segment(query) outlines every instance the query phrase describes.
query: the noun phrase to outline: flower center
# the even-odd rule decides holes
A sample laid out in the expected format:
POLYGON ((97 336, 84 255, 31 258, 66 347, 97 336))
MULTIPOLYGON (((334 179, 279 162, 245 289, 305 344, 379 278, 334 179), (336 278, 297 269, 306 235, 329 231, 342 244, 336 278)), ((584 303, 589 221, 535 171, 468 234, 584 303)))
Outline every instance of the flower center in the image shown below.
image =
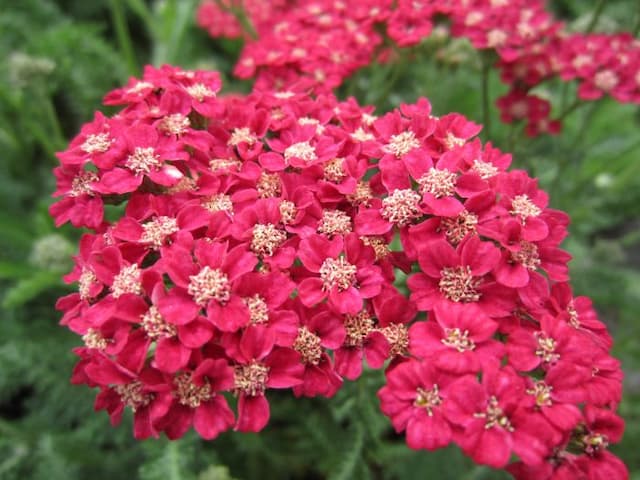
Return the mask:
POLYGON ((240 365, 235 367, 234 372, 234 389, 236 394, 243 394, 249 396, 255 396, 264 394, 268 377, 269 368, 262 364, 255 361, 247 365, 240 365))
POLYGON ((383 237, 375 236, 364 236, 360 238, 365 245, 372 247, 375 253, 376 260, 381 260, 387 257, 391 252, 391 251, 387 242, 383 237))
POLYGON ((103 153, 107 151, 112 143, 116 140, 115 139, 111 139, 108 133, 101 133, 99 134, 92 134, 88 135, 83 143, 80 147, 83 152, 90 154, 99 153, 103 153))
POLYGON ((213 173, 222 172, 236 171, 242 166, 242 162, 237 159, 231 158, 215 158, 209 160, 209 168, 213 173))
POLYGON ((432 390, 426 390, 419 387, 416 391, 417 395, 414 401, 414 406, 420 408, 425 408, 427 412, 428 416, 433 416, 433 408, 438 406, 442 403, 442 399, 439 394, 439 388, 437 384, 434 384, 432 390))
POLYGON ((537 246, 533 243, 526 241, 520 241, 520 250, 511 252, 511 258, 513 261, 522 265, 529 270, 534 271, 537 269, 541 262, 539 258, 537 246))
POLYGON ((325 164, 323 170, 325 180, 337 183, 340 183, 347 175, 344 168, 344 158, 334 158, 325 164))
POLYGON ((321 338, 309 330, 306 326, 303 326, 298 329, 298 334, 294 342, 293 347, 302 357, 304 363, 315 365, 319 363, 322 355, 321 338))
POLYGON ((605 92, 608 92, 612 90, 617 86, 619 82, 619 78, 613 71, 609 70, 604 70, 597 73, 594 77, 594 83, 597 88, 605 92))
POLYGON ((560 355, 555 351, 557 345, 556 341, 552 338, 547 336, 544 332, 539 331, 533 333, 537 341, 538 347, 535 352, 536 355, 541 358, 543 362, 548 363, 554 363, 560 359, 560 355))
POLYGON ((572 302, 567 306, 566 310, 569 316, 569 318, 568 322, 572 327, 577 329, 581 326, 578 313, 573 304, 573 302, 572 302))
POLYGON ((78 286, 80 298, 83 300, 89 300, 92 298, 90 293, 92 285, 97 282, 97 278, 94 272, 90 270, 85 267, 82 267, 82 271, 78 281, 78 286))
POLYGON ((517 196, 513 198, 512 203, 512 208, 510 211, 511 215, 519 216, 523 224, 528 217, 535 217, 539 215, 542 211, 538 206, 534 204, 531 200, 526 194, 522 194, 517 196))
POLYGON ((292 223, 295 219, 297 215, 297 208, 295 203, 287 200, 283 200, 279 206, 279 211, 281 216, 281 220, 283 224, 288 225, 292 223))
MULTIPOLYGON (((320 124, 320 121, 314 118, 308 117, 300 117, 298 120, 298 124, 301 125, 315 125, 316 127, 316 131, 318 134, 322 134, 324 132, 325 128, 324 126, 320 124)), ((306 56, 306 51, 302 49, 301 53, 302 53, 303 57, 306 56)))
POLYGON ((476 232, 476 227, 478 223, 478 217, 474 214, 465 210, 464 210, 457 216, 452 218, 448 217, 442 219, 441 223, 448 241, 454 245, 458 244, 468 235, 476 232))
POLYGON ((351 138, 359 142, 371 141, 375 140, 375 136, 371 133, 365 131, 363 127, 359 127, 352 133, 351 134, 351 138))
POLYGON ((551 392, 554 388, 552 386, 546 385, 544 381, 536 381, 533 388, 526 390, 526 394, 533 395, 536 401, 536 405, 539 407, 548 406, 552 406, 551 392))
POLYGON ((114 278, 111 287, 112 295, 115 299, 121 296, 121 295, 131 293, 139 296, 142 292, 142 285, 140 279, 141 272, 138 268, 137 264, 132 264, 122 269, 114 278))
POLYGON ((172 392, 173 396, 177 398, 180 404, 194 408, 200 407, 201 403, 210 400, 215 394, 211 389, 210 383, 206 382, 202 385, 197 385, 193 383, 192 377, 192 373, 188 372, 181 372, 176 374, 174 381, 175 390, 172 392))
POLYGON ((351 217, 343 211, 340 210, 324 209, 321 220, 318 227, 318 232, 326 235, 330 237, 334 235, 346 235, 352 231, 351 222, 351 217))
POLYGON ((366 337, 374 330, 374 321, 367 311, 364 310, 355 315, 346 315, 345 324, 346 335, 345 344, 350 347, 361 347, 363 344, 366 337))
POLYGON ((467 26, 472 26, 477 24, 483 20, 484 19, 484 15, 480 12, 476 11, 472 11, 467 14, 467 15, 463 23, 467 26))
POLYGON ((473 417, 479 418, 483 418, 486 420, 485 429, 489 429, 498 426, 510 432, 514 432, 514 429, 506 415, 505 416, 502 409, 501 409, 495 396, 491 396, 488 403, 485 413, 475 413, 473 417))
POLYGON ((258 194, 260 198, 267 198, 278 197, 281 193, 282 186, 280 178, 277 173, 269 173, 263 172, 260 176, 257 183, 256 187, 258 194))
POLYGON ((455 349, 459 352, 471 351, 475 349, 475 344, 472 339, 469 338, 469 331, 467 330, 462 331, 458 328, 444 328, 445 337, 440 341, 445 345, 455 349))
POLYGON ((480 280, 473 277, 470 266, 458 266, 456 267, 445 267, 441 272, 441 278, 439 282, 439 288, 441 292, 448 299, 455 302, 475 302, 479 300, 482 295, 475 289, 480 285, 480 280))
POLYGON ((201 200, 201 206, 207 210, 213 213, 222 211, 227 213, 232 216, 234 211, 233 207, 233 203, 230 196, 225 194, 217 194, 215 195, 206 197, 201 200))
POLYGON ((602 434, 596 433, 589 433, 591 434, 584 435, 581 440, 584 447, 584 450, 588 455, 593 456, 598 452, 607 448, 609 444, 607 436, 602 434))
POLYGON ((183 192, 192 192, 198 189, 195 180, 189 177, 182 176, 176 184, 166 189, 166 193, 170 195, 183 192))
POLYGON ((248 307, 250 315, 250 320, 251 324, 261 324, 268 323, 269 319, 269 311, 268 306, 264 298, 258 294, 248 297, 242 299, 246 306, 248 307))
POLYGON ((99 180, 99 178, 96 173, 89 171, 85 171, 80 173, 73 178, 70 191, 69 196, 73 197, 77 197, 83 195, 88 195, 93 196, 94 194, 93 190, 90 184, 99 180))
POLYGON ((378 117, 374 115, 365 112, 361 114, 362 121, 365 125, 370 126, 376 121, 378 117))
POLYGON ((231 293, 231 288, 230 283, 226 274, 220 270, 206 266, 197 274, 189 277, 190 281, 188 288, 188 292, 193 298, 198 305, 203 306, 207 304, 209 300, 214 299, 222 304, 229 300, 231 293))
POLYGON ((86 333, 82 336, 82 340, 88 348, 93 349, 104 350, 108 345, 109 341, 105 338, 102 335, 99 331, 92 328, 89 328, 86 333))
POLYGON ((315 148, 308 141, 304 141, 293 144, 286 148, 284 152, 284 157, 287 162, 288 163, 291 158, 298 158, 308 163, 317 160, 317 156, 315 148))
POLYGON ((343 256, 338 258, 326 258, 320 268, 320 277, 323 282, 323 289, 327 291, 332 289, 335 285, 339 291, 344 291, 353 285, 356 279, 357 267, 347 262, 343 256))
POLYGON ((154 86, 152 83, 143 81, 138 81, 134 86, 126 90, 126 93, 131 94, 135 94, 149 88, 153 88, 154 86))
POLYGON ((153 398, 153 396, 144 392, 140 381, 135 380, 130 383, 122 385, 115 385, 113 388, 115 392, 119 395, 122 403, 130 407, 134 414, 139 408, 147 406, 153 398))
POLYGON ((163 245, 167 237, 171 235, 179 230, 176 219, 165 216, 159 216, 153 220, 142 225, 143 233, 140 239, 141 243, 150 243, 156 249, 163 245))
POLYGON ((237 146, 241 143, 246 143, 251 146, 256 143, 257 139, 256 135, 254 135, 248 127, 244 127, 240 128, 235 128, 232 133, 226 145, 233 146, 237 146))
POLYGON ((421 211, 419 204, 421 198, 418 193, 410 189, 402 189, 404 190, 395 189, 391 195, 382 200, 382 205, 381 214, 386 220, 399 226, 403 227, 421 216, 421 211))
POLYGON ((489 162, 486 162, 475 159, 473 163, 471 170, 479 175, 483 179, 487 179, 492 177, 498 174, 499 170, 496 166, 489 162))
POLYGON ((455 136, 456 135, 451 132, 447 132, 447 134, 443 142, 449 151, 458 146, 462 146, 466 144, 466 139, 455 136))
POLYGON ((434 168, 430 168, 428 172, 423 175, 418 181, 421 194, 430 193, 436 198, 451 196, 455 193, 455 183, 457 178, 457 174, 445 169, 442 170, 434 168))
POLYGON ((172 135, 181 136, 185 134, 188 130, 190 126, 190 122, 189 118, 179 113, 164 116, 158 125, 158 129, 163 132, 167 135, 172 135))
POLYGON ((147 312, 141 316, 141 325, 148 338, 153 339, 175 337, 177 334, 177 330, 176 326, 166 322, 155 305, 151 305, 147 312))
POLYGON ((272 256, 277 248, 286 240, 287 236, 285 232, 274 225, 270 223, 265 224, 255 224, 253 228, 253 235, 251 243, 251 248, 254 253, 261 256, 272 256))
POLYGON ((370 185, 368 181, 359 181, 356 185, 355 191, 352 193, 347 195, 347 200, 355 205, 368 205, 373 197, 373 192, 370 185))
POLYGON ((199 102, 203 102, 207 98, 215 97, 215 92, 203 84, 201 83, 196 83, 196 84, 186 87, 186 90, 188 94, 199 102))
POLYGON ((407 328, 402 324, 393 323, 378 330, 384 335, 390 346, 389 356, 392 357, 399 355, 406 355, 409 343, 409 336, 407 328))
POLYGON ((274 93, 274 97, 278 98, 279 99, 287 99, 292 97, 295 96, 295 93, 290 91, 280 91, 274 93))
POLYGON ((133 153, 128 156, 125 163, 126 166, 137 174, 141 174, 142 173, 147 174, 154 170, 161 168, 160 156, 155 153, 154 147, 136 147, 133 153))
POLYGON ((399 158, 410 152, 413 149, 420 147, 420 143, 417 139, 412 131, 410 130, 394 135, 392 135, 388 144, 383 147, 383 151, 386 153, 390 153, 399 158))
POLYGON ((487 45, 492 48, 500 47, 504 45, 507 41, 508 37, 507 33, 500 29, 492 29, 487 35, 487 45))

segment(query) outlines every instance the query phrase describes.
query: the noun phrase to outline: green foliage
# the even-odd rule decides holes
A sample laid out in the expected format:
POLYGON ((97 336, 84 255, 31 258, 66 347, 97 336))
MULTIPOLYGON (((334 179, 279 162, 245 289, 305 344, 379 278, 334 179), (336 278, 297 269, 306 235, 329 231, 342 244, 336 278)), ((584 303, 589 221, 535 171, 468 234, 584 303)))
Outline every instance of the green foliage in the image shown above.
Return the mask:
MULTIPOLYGON (((186 68, 201 67, 221 70, 226 90, 247 91, 249 83, 231 79, 230 73, 242 44, 238 41, 213 41, 193 24, 194 0, 111 0, 103 2, 80 0, 0 0, 0 76, 0 306, 0 479, 69 480, 138 478, 142 480, 345 479, 399 480, 421 478, 500 479, 507 475, 475 465, 454 447, 432 453, 411 451, 380 413, 375 392, 383 384, 382 372, 367 372, 358 383, 347 383, 334 399, 295 399, 288 393, 268 391, 273 413, 269 428, 259 434, 225 433, 213 442, 202 441, 192 432, 177 443, 164 439, 136 442, 133 438, 130 413, 118 428, 111 428, 106 412, 92 412, 94 391, 69 384, 79 338, 59 326, 55 300, 71 291, 60 279, 69 269, 78 234, 67 228, 57 232, 46 213, 55 187, 51 173, 55 152, 62 149, 99 106, 102 96, 148 64, 176 63, 186 68)), ((636 318, 640 295, 640 114, 638 108, 603 100, 580 107, 568 116, 561 136, 527 139, 518 127, 501 126, 496 109, 487 112, 493 129, 480 135, 503 149, 515 152, 514 165, 540 177, 540 185, 550 192, 551 206, 568 211, 572 218, 571 236, 564 245, 574 256, 571 268, 576 293, 591 296, 616 339, 615 353, 624 363, 628 391, 619 410, 628 422, 625 440, 614 448, 639 478, 640 462, 636 450, 640 437, 640 326, 636 318)), ((425 95, 431 99, 435 115, 458 111, 482 123, 482 60, 467 42, 432 38, 413 48, 400 52, 397 63, 366 67, 338 91, 341 96, 354 95, 363 103, 375 103, 379 112, 425 95)), ((610 0, 596 25, 598 30, 636 29, 639 22, 627 13, 637 6, 630 0, 610 0)), ((577 30, 588 28, 596 2, 557 1, 548 3, 577 30)), ((552 83, 540 91, 566 109, 575 97, 575 88, 552 83)), ((492 100, 506 91, 494 71, 486 79, 492 100)))

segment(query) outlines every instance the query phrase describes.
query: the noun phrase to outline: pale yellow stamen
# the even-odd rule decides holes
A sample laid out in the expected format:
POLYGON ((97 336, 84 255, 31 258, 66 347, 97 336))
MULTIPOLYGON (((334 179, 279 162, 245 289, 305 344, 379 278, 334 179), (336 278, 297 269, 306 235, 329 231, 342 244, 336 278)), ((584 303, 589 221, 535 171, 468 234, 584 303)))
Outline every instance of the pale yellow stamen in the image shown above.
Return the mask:
POLYGON ((100 133, 98 134, 89 134, 83 143, 80 147, 84 152, 90 154, 99 153, 103 153, 107 151, 115 140, 116 139, 112 139, 108 133, 100 133))
POLYGON ((445 297, 454 302, 477 302, 482 295, 476 290, 480 283, 480 279, 475 278, 472 274, 470 266, 459 266, 457 267, 445 267, 441 272, 441 278, 439 282, 439 288, 445 297))
POLYGON ((304 363, 308 364, 317 365, 320 361, 322 354, 321 340, 320 337, 310 331, 306 326, 303 326, 298 329, 298 334, 294 342, 293 347, 302 357, 304 363))
POLYGON ((131 294, 140 295, 142 292, 142 286, 140 278, 141 272, 136 264, 132 264, 122 269, 114 278, 111 287, 112 297, 117 298, 124 294, 131 294))
POLYGON ((240 365, 235 367, 234 372, 234 390, 236 394, 243 394, 249 396, 256 396, 264 394, 268 377, 269 368, 262 364, 255 361, 247 365, 240 365))
POLYGON ((459 352, 471 351, 475 349, 475 344, 472 339, 469 338, 469 331, 467 330, 462 331, 458 328, 444 328, 445 337, 440 341, 445 345, 455 349, 459 352))
POLYGON ((211 399, 216 393, 212 392, 210 384, 206 382, 201 385, 196 385, 192 379, 192 373, 186 372, 181 372, 176 374, 174 381, 175 390, 172 392, 173 396, 177 399, 180 404, 193 408, 198 408, 202 403, 211 399))
POLYGON ((392 135, 388 144, 383 147, 383 151, 394 155, 399 158, 405 155, 414 149, 420 147, 420 143, 412 131, 409 130, 395 135, 392 135))
POLYGON ((401 227, 404 227, 422 215, 419 204, 421 198, 418 193, 410 189, 405 189, 401 190, 395 189, 391 195, 383 199, 382 204, 381 214, 384 219, 401 227))
POLYGON ((128 156, 124 164, 130 169, 137 174, 146 174, 159 169, 162 165, 159 155, 155 151, 153 147, 136 147, 133 153, 128 156))
POLYGON ((188 292, 193 298, 196 303, 201 306, 205 306, 209 301, 213 299, 221 303, 227 302, 231 295, 231 287, 227 275, 220 270, 206 266, 197 274, 190 276, 190 282, 188 286, 188 292))
POLYGON ((428 390, 421 388, 417 388, 416 393, 416 398, 414 401, 414 406, 421 408, 425 408, 427 412, 428 416, 433 416, 433 408, 439 406, 442 402, 442 398, 439 394, 439 388, 437 384, 434 384, 432 389, 428 390))

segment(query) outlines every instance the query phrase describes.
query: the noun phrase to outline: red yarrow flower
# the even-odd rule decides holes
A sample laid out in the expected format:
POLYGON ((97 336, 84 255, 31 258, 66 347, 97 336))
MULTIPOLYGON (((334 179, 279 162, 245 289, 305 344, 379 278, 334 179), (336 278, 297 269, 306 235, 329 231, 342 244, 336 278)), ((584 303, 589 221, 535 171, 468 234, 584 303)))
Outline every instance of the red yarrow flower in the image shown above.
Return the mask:
POLYGON ((457 305, 445 308, 436 308, 429 321, 422 321, 414 323, 409 330, 409 349, 410 353, 436 366, 441 370, 455 374, 476 373, 480 372, 483 366, 500 361, 505 352, 502 343, 492 339, 498 327, 497 323, 489 318, 479 307, 473 304, 467 305, 457 305))
POLYGON ((313 235, 301 241, 298 251, 298 255, 304 266, 310 272, 317 275, 307 277, 300 282, 298 291, 302 303, 306 306, 313 306, 328 298, 329 305, 339 313, 356 314, 363 308, 363 300, 375 296, 380 292, 383 279, 380 268, 374 265, 375 259, 375 254, 372 248, 364 245, 357 235, 352 233, 346 236, 336 236, 330 240, 320 235, 313 235))
POLYGON ((269 420, 270 412, 269 404, 265 396, 266 388, 288 388, 302 383, 304 369, 299 352, 288 348, 274 347, 275 337, 274 333, 262 326, 255 326, 244 330, 237 352, 231 352, 231 357, 236 363, 234 367, 234 392, 239 396, 238 405, 238 417, 235 430, 256 432, 263 429, 269 420))
POLYGON ((449 391, 457 383, 459 388, 474 382, 473 376, 467 375, 461 376, 443 372, 430 363, 410 359, 397 365, 386 374, 386 384, 378 392, 382 412, 389 417, 395 430, 399 433, 406 430, 406 439, 408 446, 414 449, 434 450, 447 446, 452 440, 455 427, 447 418, 448 400, 449 391))
POLYGON ((176 285, 158 303, 158 309, 166 320, 175 325, 184 325, 195 319, 204 308, 208 320, 221 331, 235 331, 249 323, 250 313, 242 298, 234 292, 234 285, 239 277, 254 270, 257 261, 256 257, 241 245, 229 250, 227 243, 201 241, 186 238, 162 250, 162 268, 176 285))

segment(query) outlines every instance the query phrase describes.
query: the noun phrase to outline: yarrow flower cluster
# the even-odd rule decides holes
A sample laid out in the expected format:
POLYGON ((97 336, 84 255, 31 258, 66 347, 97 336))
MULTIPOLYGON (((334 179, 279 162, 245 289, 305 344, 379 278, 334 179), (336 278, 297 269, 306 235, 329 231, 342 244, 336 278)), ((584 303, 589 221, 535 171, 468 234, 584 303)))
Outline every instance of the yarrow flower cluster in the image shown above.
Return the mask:
POLYGON ((270 413, 268 398, 271 389, 291 389, 295 397, 333 396, 345 381, 359 378, 365 362, 375 370, 386 366, 386 383, 378 393, 381 409, 411 448, 433 450, 454 443, 478 463, 507 469, 517 478, 624 478, 626 467, 607 448, 620 440, 624 423, 614 412, 621 398, 621 364, 610 355, 611 339, 587 298, 574 296, 568 283, 568 254, 558 247, 567 234, 568 215, 549 208, 547 196, 523 170, 508 171, 511 156, 475 138, 481 127, 458 114, 435 117, 426 98, 379 116, 353 99, 342 101, 291 87, 287 90, 257 89, 247 96, 221 96, 218 73, 147 67, 143 76, 106 95, 105 104, 124 106, 113 118, 98 113, 59 156, 57 200, 50 209, 56 223, 89 229, 81 239, 73 271, 64 278, 78 284, 78 291, 58 300, 63 324, 83 338, 71 381, 99 389, 94 407, 107 411, 116 425, 127 407, 133 412, 136 439, 161 435, 177 440, 192 427, 207 440, 227 430, 259 431, 267 425, 270 413), (406 276, 409 295, 400 282, 406 276))
POLYGON ((328 93, 357 70, 375 61, 388 62, 398 56, 390 43, 402 48, 417 45, 437 31, 439 36, 467 39, 476 49, 495 53, 495 66, 510 90, 497 100, 503 122, 526 121, 526 133, 531 136, 547 133, 559 133, 562 118, 551 119, 552 107, 550 101, 531 90, 543 82, 556 78, 565 81, 579 80, 578 98, 587 101, 608 95, 622 103, 640 103, 640 44, 632 34, 568 33, 563 25, 548 12, 542 0, 413 0, 409 1, 369 0, 349 3, 343 0, 327 0, 276 2, 249 0, 242 2, 226 2, 203 0, 198 11, 198 23, 214 37, 240 37, 243 29, 230 11, 231 7, 244 8, 257 33, 257 39, 248 38, 234 71, 241 78, 255 77, 258 84, 266 88, 278 88, 293 81, 302 81, 328 93))

